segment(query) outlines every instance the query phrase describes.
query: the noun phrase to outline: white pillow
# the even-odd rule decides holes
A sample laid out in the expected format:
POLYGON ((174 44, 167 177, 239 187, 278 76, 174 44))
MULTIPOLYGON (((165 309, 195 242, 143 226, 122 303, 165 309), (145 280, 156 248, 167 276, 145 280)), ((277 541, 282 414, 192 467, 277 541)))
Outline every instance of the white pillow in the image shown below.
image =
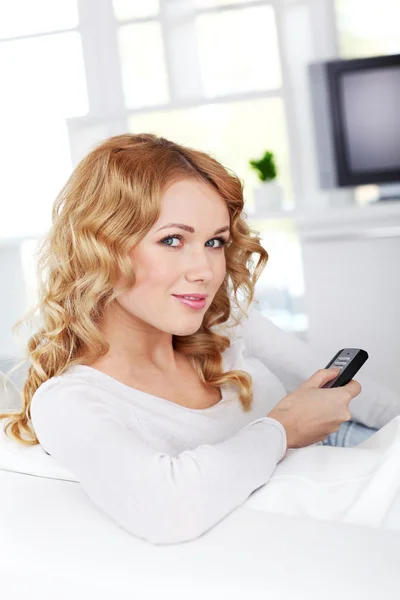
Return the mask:
MULTIPOLYGON (((7 418, 0 421, 0 470, 39 476, 41 477, 71 481, 78 481, 73 472, 59 465, 55 459, 46 453, 44 449, 40 445, 30 446, 25 446, 6 435, 3 429, 7 423, 7 418)), ((9 412, 19 412, 22 407, 22 398, 21 393, 15 385, 4 373, 0 372, 0 413, 9 412)))
POLYGON ((22 398, 21 393, 13 382, 4 373, 0 371, 0 413, 9 412, 20 411, 22 407, 22 398))

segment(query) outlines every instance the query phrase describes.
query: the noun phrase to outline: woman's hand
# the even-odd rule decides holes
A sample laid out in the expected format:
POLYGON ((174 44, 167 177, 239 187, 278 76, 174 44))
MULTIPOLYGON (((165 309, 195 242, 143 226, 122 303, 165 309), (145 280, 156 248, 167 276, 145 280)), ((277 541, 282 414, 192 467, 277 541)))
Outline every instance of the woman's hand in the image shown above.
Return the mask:
POLYGON ((325 384, 336 377, 340 370, 336 368, 320 369, 296 389, 283 398, 272 410, 268 415, 281 423, 285 429, 287 437, 287 448, 298 448, 310 445, 323 440, 330 434, 337 431, 343 422, 351 420, 351 414, 348 407, 351 400, 361 392, 361 386, 358 381, 352 380, 345 386, 335 388, 319 389, 325 384))

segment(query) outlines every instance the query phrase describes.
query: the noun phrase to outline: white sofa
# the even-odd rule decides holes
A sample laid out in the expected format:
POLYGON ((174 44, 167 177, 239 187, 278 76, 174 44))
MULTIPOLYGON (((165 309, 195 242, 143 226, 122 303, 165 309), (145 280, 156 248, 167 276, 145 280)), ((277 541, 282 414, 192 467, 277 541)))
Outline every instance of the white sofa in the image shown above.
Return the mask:
POLYGON ((397 600, 400 596, 400 532, 318 520, 310 518, 269 513, 244 506, 237 509, 211 530, 196 540, 182 544, 166 546, 154 546, 136 538, 119 527, 88 500, 77 483, 0 470, 0 588, 8 600, 28 598, 66 600, 83 598, 145 600, 158 598, 223 600, 243 598, 281 600, 301 600, 374 599, 397 600))
POLYGON ((391 452, 398 442, 400 416, 366 442, 365 450, 310 447, 292 452, 281 462, 269 483, 255 491, 244 504, 199 538, 182 544, 158 546, 142 541, 120 527, 88 498, 71 472, 58 465, 40 446, 24 447, 4 437, 1 420, 0 445, 0 597, 8 600, 37 599, 46 600, 80 598, 143 600, 158 598, 180 600, 233 600, 247 598, 254 600, 366 600, 379 598, 393 600, 400 598, 400 505, 397 485, 389 486, 400 452, 391 452), (337 450, 356 451, 355 456, 371 456, 371 461, 363 461, 364 472, 357 489, 351 488, 352 496, 347 508, 338 515, 334 511, 347 496, 338 494, 348 479, 348 472, 344 478, 331 460, 337 450), (321 468, 324 473, 329 472, 330 481, 320 479, 321 468), (297 485, 299 468, 303 469, 301 485, 297 485), (318 454, 320 464, 311 457, 313 452, 318 454), (360 525, 369 520, 373 526, 360 525), (331 461, 328 472, 326 460, 331 461))

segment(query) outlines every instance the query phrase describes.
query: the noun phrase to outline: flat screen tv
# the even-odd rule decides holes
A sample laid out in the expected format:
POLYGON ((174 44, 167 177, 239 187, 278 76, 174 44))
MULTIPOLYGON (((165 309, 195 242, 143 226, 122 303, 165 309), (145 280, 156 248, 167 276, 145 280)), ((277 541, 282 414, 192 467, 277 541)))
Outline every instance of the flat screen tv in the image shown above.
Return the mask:
POLYGON ((357 59, 325 61, 309 65, 309 74, 319 169, 320 183, 322 188, 348 187, 373 183, 378 184, 400 183, 400 54, 357 59))

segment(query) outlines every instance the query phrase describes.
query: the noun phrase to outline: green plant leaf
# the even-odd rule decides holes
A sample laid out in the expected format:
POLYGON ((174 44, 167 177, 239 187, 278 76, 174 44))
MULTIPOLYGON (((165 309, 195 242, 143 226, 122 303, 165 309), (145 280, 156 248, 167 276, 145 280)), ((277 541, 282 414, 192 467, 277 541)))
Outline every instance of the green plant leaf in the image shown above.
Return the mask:
POLYGON ((271 151, 266 151, 260 159, 256 160, 250 160, 249 163, 252 168, 257 171, 257 175, 261 181, 271 181, 277 177, 277 168, 275 162, 274 155, 271 151))

